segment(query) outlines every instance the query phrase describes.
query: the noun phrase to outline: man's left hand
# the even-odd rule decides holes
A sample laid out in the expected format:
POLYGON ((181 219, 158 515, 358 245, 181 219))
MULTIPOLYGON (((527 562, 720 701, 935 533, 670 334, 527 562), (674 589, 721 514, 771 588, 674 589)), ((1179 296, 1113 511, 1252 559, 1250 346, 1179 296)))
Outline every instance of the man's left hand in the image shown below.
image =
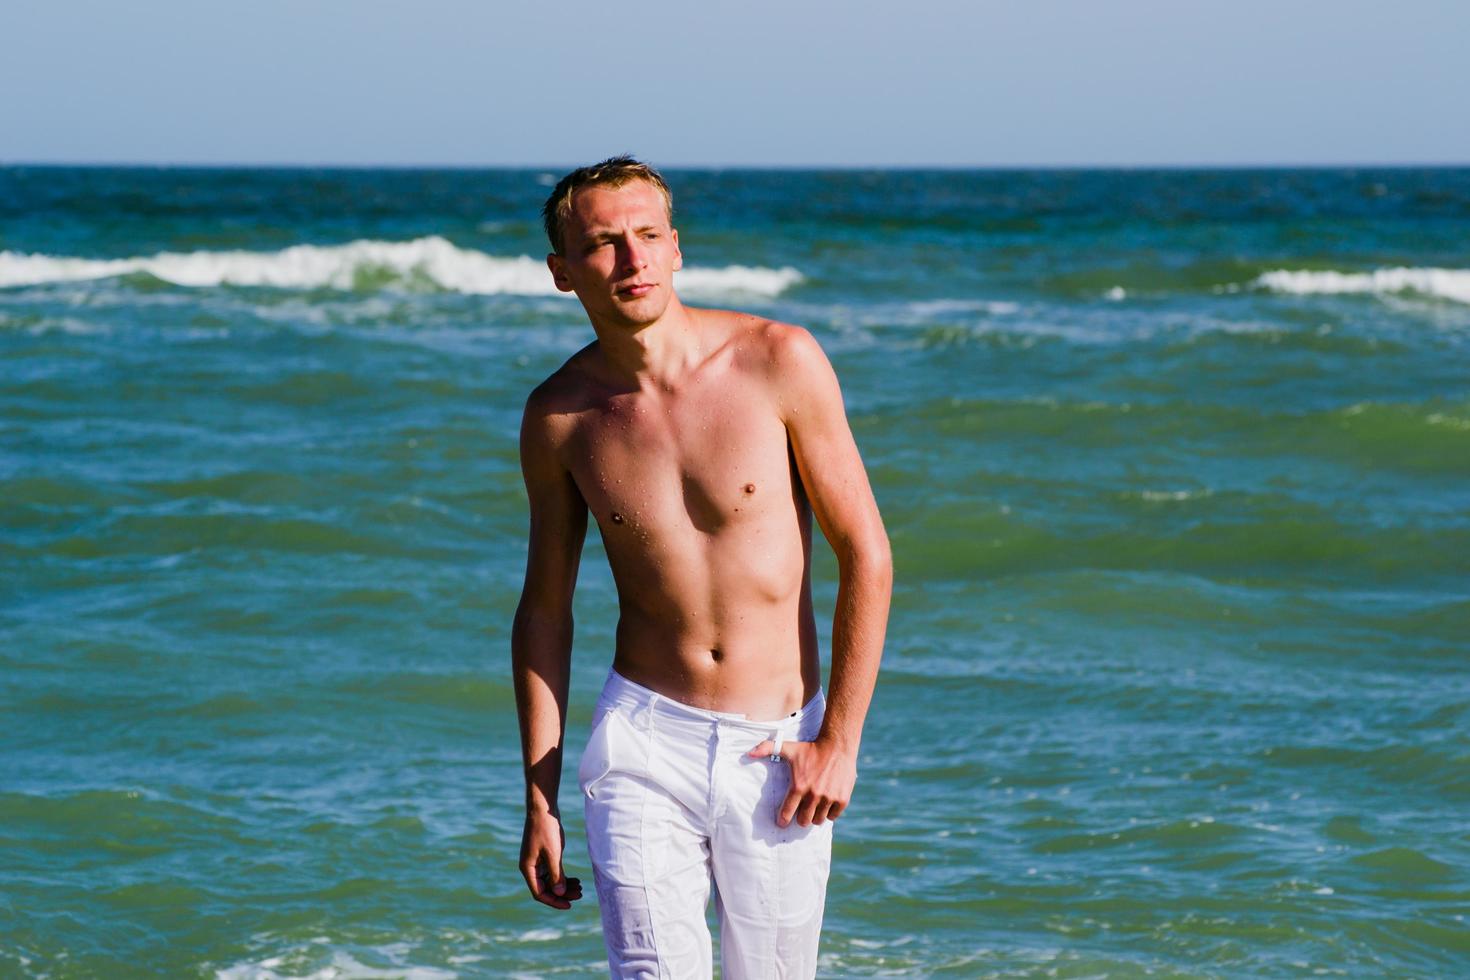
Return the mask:
MULTIPOLYGON (((791 778, 789 791, 778 811, 776 819, 779 826, 788 827, 793 819, 803 827, 836 819, 848 805, 857 778, 856 755, 833 743, 819 739, 811 742, 782 741, 781 757, 790 767, 791 778)), ((747 753, 751 758, 765 758, 774 755, 776 746, 773 740, 765 740, 747 753)))

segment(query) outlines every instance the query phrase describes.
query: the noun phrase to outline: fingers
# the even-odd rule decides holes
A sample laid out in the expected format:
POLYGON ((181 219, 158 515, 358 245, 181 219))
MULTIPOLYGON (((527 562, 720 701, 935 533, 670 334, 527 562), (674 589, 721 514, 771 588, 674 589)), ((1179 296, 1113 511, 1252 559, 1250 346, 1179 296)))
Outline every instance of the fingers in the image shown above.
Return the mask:
MULTIPOLYGON (((795 820, 802 828, 836 819, 847 807, 846 795, 851 791, 851 779, 845 785, 834 781, 824 768, 824 757, 820 744, 788 740, 780 746, 780 757, 789 763, 792 780, 790 788, 776 814, 776 823, 786 828, 795 820)), ((773 740, 763 740, 746 754, 753 758, 768 758, 776 754, 776 746, 773 740)))
POLYGON ((779 826, 788 827, 794 819, 799 826, 806 827, 815 824, 819 825, 828 820, 835 820, 845 807, 843 803, 812 792, 801 792, 794 788, 788 794, 777 813, 777 822, 779 826))
POLYGON ((559 874, 554 876, 547 870, 545 865, 539 865, 526 877, 535 900, 550 907, 562 910, 570 909, 572 902, 579 900, 582 896, 581 879, 564 877, 559 874))
MULTIPOLYGON (((750 758, 767 758, 775 755, 775 741, 767 739, 761 742, 747 753, 750 758)), ((787 741, 782 744, 782 756, 789 758, 791 750, 796 743, 787 741)))
MULTIPOLYGON (((791 740, 783 740, 780 749, 780 758, 789 761, 804 750, 807 743, 791 740)), ((761 742, 746 754, 752 758, 766 758, 776 755, 776 746, 774 741, 769 739, 761 742)))
POLYGON ((566 910, 570 908, 572 902, 579 900, 582 896, 581 884, 578 878, 568 878, 559 883, 563 887, 560 895, 550 888, 544 888, 539 892, 532 892, 538 902, 559 910, 566 910))
POLYGON ((771 740, 764 740, 758 744, 747 753, 748 756, 754 758, 762 758, 769 757, 773 752, 775 743, 771 740))
POLYGON ((822 824, 827 821, 837 819, 846 809, 847 801, 843 796, 833 792, 820 780, 813 784, 794 765, 792 783, 784 800, 777 812, 777 824, 783 827, 789 826, 793 820, 802 827, 822 824))
POLYGON ((541 849, 523 862, 520 867, 524 878, 535 900, 550 907, 562 910, 570 909, 571 903, 583 897, 580 879, 564 877, 558 856, 549 849, 541 849))
POLYGON ((528 812, 523 833, 519 869, 534 899, 550 907, 562 910, 570 909, 572 903, 582 897, 580 880, 565 877, 562 861, 565 840, 558 814, 528 812))
POLYGON ((826 802, 814 794, 808 794, 803 800, 801 805, 797 812, 796 819, 799 825, 803 827, 808 827, 812 825, 819 808, 825 810, 826 802))
POLYGON ((827 821, 835 821, 845 809, 845 804, 839 800, 819 800, 812 813, 811 824, 820 825, 827 821))
POLYGON ((839 801, 825 798, 813 793, 798 794, 794 790, 787 798, 778 814, 777 823, 783 827, 788 826, 793 819, 801 826, 820 825, 827 821, 835 821, 845 809, 845 804, 839 801))
POLYGON ((565 885, 561 878, 560 873, 551 871, 545 864, 537 866, 533 894, 536 899, 544 904, 559 908, 565 907, 569 904, 564 897, 565 885))
POLYGON ((777 824, 783 828, 789 826, 802 804, 805 795, 793 786, 789 791, 777 813, 777 824))

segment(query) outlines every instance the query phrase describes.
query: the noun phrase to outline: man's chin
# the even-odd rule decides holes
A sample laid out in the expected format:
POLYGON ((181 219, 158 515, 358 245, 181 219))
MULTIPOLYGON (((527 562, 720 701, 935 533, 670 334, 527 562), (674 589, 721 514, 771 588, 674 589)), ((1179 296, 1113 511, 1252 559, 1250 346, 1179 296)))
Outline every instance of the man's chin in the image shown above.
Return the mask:
POLYGON ((644 296, 621 301, 617 305, 617 311, 621 314, 621 318, 630 325, 647 326, 659 320, 668 309, 672 297, 670 293, 656 291, 644 296))

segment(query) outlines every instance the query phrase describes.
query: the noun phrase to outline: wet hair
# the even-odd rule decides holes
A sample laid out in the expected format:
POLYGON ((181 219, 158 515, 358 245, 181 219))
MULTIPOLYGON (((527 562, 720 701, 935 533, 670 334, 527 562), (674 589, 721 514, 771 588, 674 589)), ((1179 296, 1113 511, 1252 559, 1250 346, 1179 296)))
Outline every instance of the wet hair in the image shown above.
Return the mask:
POLYGON ((573 197, 578 190, 591 186, 620 187, 637 180, 645 181, 659 190, 664 198, 669 220, 672 226, 673 210, 672 194, 664 179, 654 168, 628 155, 618 155, 588 166, 577 168, 560 179, 545 202, 542 211, 544 228, 554 254, 563 255, 565 225, 571 211, 573 197))

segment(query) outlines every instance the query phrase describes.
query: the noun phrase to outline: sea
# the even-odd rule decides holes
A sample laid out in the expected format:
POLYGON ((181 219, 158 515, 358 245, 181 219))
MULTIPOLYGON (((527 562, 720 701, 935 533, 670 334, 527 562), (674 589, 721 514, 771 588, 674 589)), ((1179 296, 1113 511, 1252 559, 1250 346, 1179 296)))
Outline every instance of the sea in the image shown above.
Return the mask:
MULTIPOLYGON (((1467 977, 1470 965, 1470 168, 1183 170, 669 170, 686 267, 675 283, 687 303, 740 309, 808 327, 832 358, 894 549, 897 579, 888 637, 851 808, 838 822, 819 973, 823 977, 1124 978, 1467 977)), ((527 509, 515 442, 527 391, 593 336, 577 301, 552 288, 538 214, 556 170, 0 167, 0 977, 280 979, 597 977, 606 970, 594 897, 563 914, 533 903, 516 869, 524 796, 507 642, 526 561, 527 509)), ((617 600, 594 527, 578 587, 567 752, 575 761, 612 654, 617 600)), ((572 764, 562 783, 569 873, 590 881, 572 764)), ((825 663, 838 574, 819 541, 814 583, 825 663)))

